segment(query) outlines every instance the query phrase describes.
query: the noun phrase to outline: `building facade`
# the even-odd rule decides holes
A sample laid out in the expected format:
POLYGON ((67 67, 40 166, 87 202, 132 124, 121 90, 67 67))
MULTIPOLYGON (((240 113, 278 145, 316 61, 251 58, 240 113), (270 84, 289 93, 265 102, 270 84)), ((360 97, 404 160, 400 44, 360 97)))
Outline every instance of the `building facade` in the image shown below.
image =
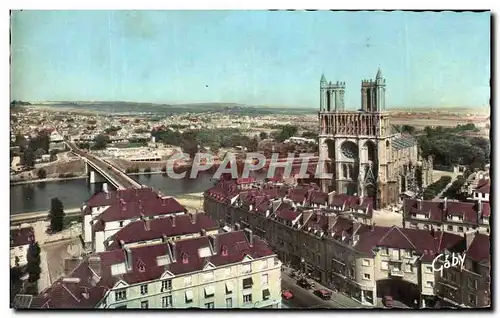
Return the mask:
POLYGON ((21 267, 27 264, 27 255, 29 246, 35 242, 34 231, 32 227, 18 227, 20 228, 10 229, 10 267, 21 267))
POLYGON ((113 250, 91 255, 82 262, 67 276, 59 279, 50 287, 31 300, 28 307, 45 309, 58 308, 115 308, 119 309, 132 308, 260 308, 281 308, 281 263, 263 241, 250 231, 246 230, 204 236, 159 244, 113 250))
POLYGON ((365 219, 371 219, 370 211, 363 205, 363 201, 349 201, 347 197, 331 200, 320 207, 313 207, 307 198, 302 205, 294 203, 301 200, 288 189, 284 190, 279 186, 268 188, 263 187, 234 192, 234 182, 214 186, 205 193, 204 211, 227 228, 250 229, 265 240, 283 263, 308 274, 325 286, 342 292, 364 305, 376 306, 381 297, 392 296, 413 306, 417 304, 421 307, 434 306, 440 289, 436 289, 436 278, 431 263, 439 254, 464 242, 464 236, 444 231, 376 226, 367 221, 361 222, 353 216, 365 213, 365 219))
POLYGON ((385 96, 386 82, 379 68, 375 80, 363 80, 361 87, 361 109, 354 111, 345 109, 344 95, 345 91, 345 82, 329 83, 323 75, 320 82, 320 103, 319 120, 320 128, 319 141, 320 157, 329 159, 328 169, 333 175, 331 180, 322 179, 322 188, 324 192, 335 191, 339 193, 372 197, 377 208, 383 207, 399 202, 400 195, 408 191, 412 193, 432 183, 432 173, 428 172, 432 165, 429 161, 423 160, 419 157, 416 139, 411 136, 403 135, 396 130, 391 124, 391 116, 386 110, 386 100, 385 96))

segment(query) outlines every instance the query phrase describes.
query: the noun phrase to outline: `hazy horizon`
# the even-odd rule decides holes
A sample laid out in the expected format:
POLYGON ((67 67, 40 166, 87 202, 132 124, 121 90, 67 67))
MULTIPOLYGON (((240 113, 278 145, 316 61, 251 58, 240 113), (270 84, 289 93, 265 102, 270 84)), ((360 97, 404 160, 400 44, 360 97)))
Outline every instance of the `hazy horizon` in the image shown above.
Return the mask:
POLYGON ((362 79, 374 78, 379 66, 387 81, 387 109, 394 109, 490 107, 490 13, 426 12, 403 12, 209 11, 11 11, 11 44, 11 99, 24 101, 111 102, 170 104, 236 104, 263 107, 302 108, 310 109, 319 108, 319 80, 323 72, 328 81, 346 81, 346 108, 357 109, 360 105, 360 84, 362 79))

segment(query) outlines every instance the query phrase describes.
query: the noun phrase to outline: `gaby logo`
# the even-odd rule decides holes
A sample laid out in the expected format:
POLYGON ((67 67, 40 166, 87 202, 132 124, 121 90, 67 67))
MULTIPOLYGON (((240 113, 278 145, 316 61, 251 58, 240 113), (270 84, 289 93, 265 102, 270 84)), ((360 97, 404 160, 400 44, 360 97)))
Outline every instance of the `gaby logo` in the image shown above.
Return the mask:
POLYGON ((453 253, 449 254, 439 254, 432 262, 432 267, 434 272, 440 272, 441 276, 443 273, 443 269, 447 269, 453 266, 454 267, 458 267, 461 269, 463 268, 465 260, 465 254, 453 253))

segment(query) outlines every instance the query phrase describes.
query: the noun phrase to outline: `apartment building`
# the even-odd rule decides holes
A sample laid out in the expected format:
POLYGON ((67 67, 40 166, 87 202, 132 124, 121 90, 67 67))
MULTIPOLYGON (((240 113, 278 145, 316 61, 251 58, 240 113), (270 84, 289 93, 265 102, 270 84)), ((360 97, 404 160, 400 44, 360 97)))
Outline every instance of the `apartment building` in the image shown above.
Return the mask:
POLYGON ((437 288, 437 293, 444 303, 466 308, 487 307, 491 307, 491 262, 490 237, 483 234, 478 234, 474 235, 467 235, 466 240, 466 244, 457 249, 445 251, 451 260, 451 254, 454 253, 465 256, 465 261, 463 265, 444 267, 444 258, 440 258, 436 266, 444 270, 441 272, 436 272, 437 288))
POLYGON ((421 307, 433 306, 437 299, 435 274, 430 268, 434 259, 442 252, 464 243, 464 236, 444 231, 376 226, 370 223, 361 223, 354 217, 355 213, 365 214, 365 219, 371 218, 369 205, 363 206, 363 200, 346 200, 346 197, 329 202, 329 209, 294 205, 298 198, 290 199, 290 188, 285 190, 279 187, 256 189, 235 193, 233 184, 223 182, 206 191, 204 207, 205 212, 229 227, 250 229, 264 239, 275 252, 281 261, 306 273, 326 286, 340 291, 365 305, 376 305, 379 298, 386 296, 392 296, 411 305, 417 304, 421 307))
POLYGON ((150 188, 142 188, 140 189, 131 189, 112 191, 104 192, 100 192, 93 195, 90 198, 81 208, 83 216, 82 228, 83 238, 86 245, 90 245, 92 238, 92 228, 91 221, 101 214, 111 206, 123 202, 134 202, 158 199, 161 196, 150 188))
POLYGON ((34 231, 32 227, 21 227, 10 230, 10 268, 14 267, 23 266, 27 264, 27 253, 30 245, 35 242, 34 231))
POLYGON ((419 199, 405 199, 403 203, 403 219, 405 228, 415 228, 427 230, 433 229, 436 231, 444 231, 461 235, 466 232, 473 231, 478 231, 485 234, 489 234, 490 230, 490 225, 489 218, 491 213, 489 202, 484 202, 480 200, 476 202, 463 202, 449 201, 446 197, 443 202, 439 202, 427 201, 419 199))
POLYGON ((140 220, 129 223, 115 234, 105 240, 104 244, 106 250, 111 250, 123 248, 130 248, 145 245, 151 245, 164 243, 170 240, 174 241, 208 235, 214 235, 218 233, 218 224, 204 213, 202 213, 175 216, 177 215, 173 215, 166 217, 147 220, 140 220))
POLYGON ((119 249, 94 254, 88 257, 66 277, 60 278, 50 287, 29 301, 26 307, 46 309, 57 308, 115 308, 119 309, 130 308, 246 308, 279 308, 281 303, 281 263, 263 240, 256 236, 250 230, 245 230, 198 237, 158 244, 119 249))
POLYGON ((131 222, 139 220, 146 221, 146 225, 150 219, 176 215, 184 215, 187 211, 185 207, 180 204, 172 197, 166 197, 152 200, 129 202, 121 201, 111 206, 90 221, 92 233, 91 245, 94 252, 100 252, 105 250, 105 241, 124 227, 131 222))
POLYGON ((490 192, 490 179, 483 179, 479 180, 474 190, 472 190, 472 199, 476 201, 478 201, 489 202, 490 192))

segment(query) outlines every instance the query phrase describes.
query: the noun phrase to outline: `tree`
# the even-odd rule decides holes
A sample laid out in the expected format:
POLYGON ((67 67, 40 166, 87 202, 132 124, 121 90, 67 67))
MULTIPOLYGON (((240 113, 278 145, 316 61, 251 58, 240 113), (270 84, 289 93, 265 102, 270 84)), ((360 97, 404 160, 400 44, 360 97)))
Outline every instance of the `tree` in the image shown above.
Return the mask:
POLYGON ((30 245, 28 249, 27 256, 27 265, 26 270, 29 275, 28 281, 32 283, 37 281, 40 277, 41 270, 40 265, 41 261, 40 260, 40 248, 38 244, 38 242, 35 242, 30 245))
POLYGON ((260 140, 263 140, 268 139, 269 136, 268 135, 266 132, 260 132, 259 136, 260 140))
POLYGON ((318 137, 318 134, 316 132, 306 131, 302 133, 302 137, 310 139, 315 139, 315 141, 318 137))
POLYGON ((189 155, 192 160, 195 156, 198 151, 198 143, 196 139, 196 135, 192 132, 185 132, 182 136, 182 144, 181 149, 182 147, 183 152, 189 155))
POLYGON ((39 179, 45 179, 47 175, 47 173, 45 169, 40 169, 37 171, 37 175, 39 179))
POLYGON ((41 149, 43 148, 39 148, 34 151, 35 158, 41 158, 43 154, 44 155, 46 153, 45 150, 41 149))
POLYGON ((50 229, 52 233, 60 232, 63 228, 65 214, 64 211, 63 203, 57 198, 52 198, 51 203, 51 208, 49 213, 50 225, 50 229))
POLYGON ((257 151, 258 147, 258 141, 256 137, 256 135, 254 138, 250 139, 246 145, 247 151, 252 152, 253 152, 257 151))
POLYGON ((22 158, 23 160, 23 165, 30 168, 34 166, 35 162, 35 156, 33 150, 29 146, 24 150, 22 158))
POLYGON ((401 130, 402 133, 415 134, 416 130, 414 126, 406 125, 402 125, 401 130))
POLYGON ((105 135, 101 134, 100 134, 95 137, 94 142, 93 149, 99 150, 106 149, 106 147, 109 142, 109 137, 105 135))

